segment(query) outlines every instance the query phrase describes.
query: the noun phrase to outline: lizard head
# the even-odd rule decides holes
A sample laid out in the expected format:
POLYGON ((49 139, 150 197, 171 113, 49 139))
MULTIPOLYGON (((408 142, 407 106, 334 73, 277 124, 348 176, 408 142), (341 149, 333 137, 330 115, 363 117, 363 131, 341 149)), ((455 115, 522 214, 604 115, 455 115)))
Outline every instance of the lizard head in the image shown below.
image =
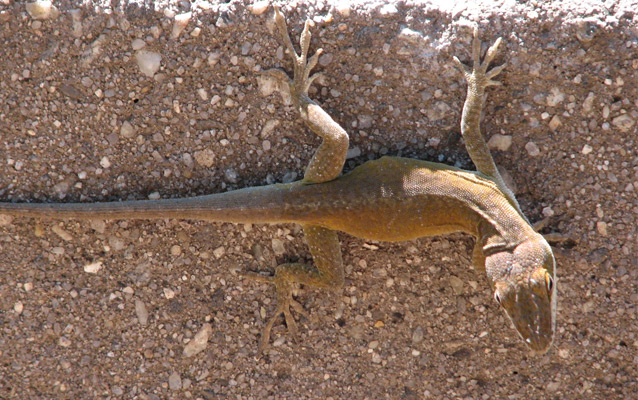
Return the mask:
POLYGON ((487 276, 494 293, 494 297, 511 321, 519 334, 533 354, 538 355, 546 353, 549 349, 553 341, 555 327, 556 309, 556 269, 555 260, 550 246, 542 236, 537 234, 535 237, 519 244, 512 250, 496 252, 487 256, 485 262, 487 276))

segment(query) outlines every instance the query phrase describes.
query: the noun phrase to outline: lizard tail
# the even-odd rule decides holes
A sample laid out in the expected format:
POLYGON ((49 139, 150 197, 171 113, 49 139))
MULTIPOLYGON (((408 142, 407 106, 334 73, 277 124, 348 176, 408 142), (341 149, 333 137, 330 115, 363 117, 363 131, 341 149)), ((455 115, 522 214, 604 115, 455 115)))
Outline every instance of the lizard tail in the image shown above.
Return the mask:
POLYGON ((95 203, 18 203, 0 202, 0 214, 53 219, 159 219, 170 218, 242 223, 272 223, 295 222, 285 199, 290 196, 295 184, 280 184, 242 189, 223 193, 187 198, 171 199, 126 201, 95 203))

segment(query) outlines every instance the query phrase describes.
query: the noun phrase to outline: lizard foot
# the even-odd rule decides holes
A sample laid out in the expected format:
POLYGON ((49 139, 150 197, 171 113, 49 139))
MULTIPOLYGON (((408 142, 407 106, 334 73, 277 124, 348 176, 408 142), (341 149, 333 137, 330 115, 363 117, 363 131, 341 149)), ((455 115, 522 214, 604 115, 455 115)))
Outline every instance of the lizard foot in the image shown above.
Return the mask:
POLYGON ((293 299, 292 293, 293 288, 291 283, 277 276, 266 276, 253 272, 244 272, 239 274, 249 279, 261 282, 271 283, 275 285, 277 294, 277 307, 273 315, 268 321, 262 332, 259 348, 259 353, 263 354, 270 341, 271 331, 279 316, 283 314, 285 319, 286 324, 292 336, 296 339, 298 332, 298 326, 290 310, 291 307, 298 313, 308 318, 308 315, 301 304, 293 299))
POLYGON ((498 38, 492 46, 487 51, 483 60, 481 62, 481 43, 479 36, 478 27, 474 27, 472 51, 473 66, 471 69, 460 61, 457 57, 453 57, 458 68, 463 72, 469 87, 478 93, 482 93, 487 86, 497 86, 503 83, 493 80, 504 68, 506 64, 501 65, 487 71, 490 63, 496 55, 502 38, 498 38))
POLYGON ((294 103, 297 104, 302 96, 307 97, 309 88, 315 79, 322 75, 319 72, 310 76, 310 72, 316 65, 323 50, 319 48, 308 60, 308 52, 311 38, 310 27, 310 20, 306 20, 305 25, 300 37, 301 54, 298 54, 294 48, 290 37, 285 19, 278 7, 275 6, 275 22, 282 38, 285 49, 292 57, 294 68, 293 79, 290 79, 288 75, 283 70, 275 68, 265 71, 265 74, 277 80, 281 88, 288 92, 294 103))

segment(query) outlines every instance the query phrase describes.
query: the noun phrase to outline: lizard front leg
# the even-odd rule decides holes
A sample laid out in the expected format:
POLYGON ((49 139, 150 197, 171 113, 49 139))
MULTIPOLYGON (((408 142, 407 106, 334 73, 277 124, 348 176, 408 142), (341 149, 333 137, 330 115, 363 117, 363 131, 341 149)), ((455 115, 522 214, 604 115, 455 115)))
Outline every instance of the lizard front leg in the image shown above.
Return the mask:
MULTIPOLYGON (((318 50, 309 60, 307 56, 310 42, 309 21, 307 21, 300 38, 301 54, 297 54, 288 33, 285 20, 279 9, 275 7, 275 20, 287 51, 291 54, 294 65, 294 74, 291 80, 285 72, 277 69, 267 71, 267 73, 278 80, 281 88, 288 92, 294 105, 298 110, 302 119, 310 129, 323 139, 321 144, 315 153, 305 172, 303 182, 307 184, 319 184, 337 178, 341 172, 346 156, 349 141, 347 133, 317 104, 308 97, 308 89, 318 74, 310 76, 310 72, 316 64, 322 50, 318 50)), ((302 306, 292 298, 293 286, 298 283, 317 288, 339 290, 344 284, 344 271, 339 240, 336 232, 319 226, 303 225, 305 237, 313 259, 313 266, 300 263, 288 263, 277 266, 274 276, 266 277, 255 274, 244 274, 249 277, 274 284, 277 292, 277 309, 265 326, 260 343, 260 352, 264 351, 269 342, 272 328, 282 313, 291 334, 296 335, 298 330, 297 325, 290 311, 291 307, 300 313, 305 314, 302 306)))
POLYGON ((458 58, 454 57, 455 62, 464 75, 468 85, 467 94, 462 113, 461 130, 468 153, 479 171, 491 177, 501 178, 486 143, 480 131, 480 121, 485 99, 485 89, 489 86, 501 85, 501 83, 493 80, 503 69, 505 65, 498 66, 488 72, 487 68, 495 56, 501 41, 501 37, 488 49, 485 58, 481 62, 481 42, 478 36, 478 28, 475 26, 472 48, 473 67, 471 69, 460 62, 458 58))
POLYGON ((484 138, 480 130, 480 122, 486 96, 486 88, 490 86, 500 86, 501 82, 493 80, 505 68, 505 64, 495 67, 488 71, 489 65, 496 55, 502 38, 497 39, 492 46, 488 48, 485 57, 481 61, 481 42, 479 38, 478 27, 475 27, 473 32, 472 55, 472 69, 465 65, 455 56, 454 61, 463 73, 468 86, 466 98, 463 109, 461 123, 461 132, 464 139, 466 148, 478 171, 493 179, 497 184, 502 192, 509 198, 511 203, 517 208, 521 215, 525 218, 515 198, 514 194, 505 183, 497 168, 484 138))

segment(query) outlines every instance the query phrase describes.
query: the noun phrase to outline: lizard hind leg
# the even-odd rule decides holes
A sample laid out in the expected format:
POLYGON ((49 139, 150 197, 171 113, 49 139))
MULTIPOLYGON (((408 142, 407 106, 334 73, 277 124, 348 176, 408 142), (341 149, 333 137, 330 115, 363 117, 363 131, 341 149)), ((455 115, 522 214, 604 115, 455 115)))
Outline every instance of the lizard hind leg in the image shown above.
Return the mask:
POLYGON ((319 289, 340 290, 344 282, 344 271, 339 241, 336 232, 322 227, 305 225, 304 230, 306 240, 313 258, 313 266, 301 263, 288 263, 277 266, 274 276, 265 276, 254 273, 242 273, 246 277, 254 280, 275 284, 277 296, 277 307, 274 314, 267 322, 263 330, 259 348, 260 353, 264 352, 270 341, 271 329, 283 313, 288 328, 292 336, 296 337, 298 330, 297 324, 290 310, 291 306, 298 313, 307 316, 307 314, 301 305, 293 299, 293 284, 302 284, 319 289))
MULTIPOLYGON (((268 321, 263 329, 258 352, 263 354, 269 343, 272 329, 281 314, 283 314, 286 324, 292 336, 296 338, 298 331, 298 326, 290 310, 291 306, 298 313, 307 317, 308 315, 303 308, 303 306, 293 298, 293 288, 292 283, 288 281, 276 272, 274 276, 264 276, 260 274, 252 272, 243 272, 241 275, 252 280, 274 284, 276 289, 277 299, 277 307, 275 311, 268 321)), ((277 270, 284 269, 295 269, 304 268, 306 265, 295 263, 277 265, 277 270)))

